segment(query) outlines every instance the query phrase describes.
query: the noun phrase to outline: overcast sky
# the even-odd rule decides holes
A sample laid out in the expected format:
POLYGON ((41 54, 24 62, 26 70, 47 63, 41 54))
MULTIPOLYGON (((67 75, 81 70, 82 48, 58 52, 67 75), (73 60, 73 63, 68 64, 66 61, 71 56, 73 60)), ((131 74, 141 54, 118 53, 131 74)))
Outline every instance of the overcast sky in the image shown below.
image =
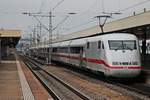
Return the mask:
MULTIPOLYGON (((9 29, 19 29, 23 31, 23 33, 30 32, 31 30, 30 28, 38 24, 38 23, 33 17, 25 15, 22 15, 23 12, 28 12, 32 13, 41 12, 44 14, 46 14, 58 4, 61 2, 52 12, 55 17, 53 19, 53 27, 54 27, 59 23, 69 14, 66 13, 77 13, 73 15, 69 15, 69 16, 58 28, 54 33, 65 34, 66 34, 81 30, 98 24, 98 20, 94 18, 96 16, 102 14, 103 11, 108 12, 115 12, 119 11, 123 14, 119 15, 113 15, 113 18, 107 21, 117 20, 117 19, 132 15, 133 10, 137 13, 138 13, 142 12, 144 8, 149 9, 150 11, 150 0, 63 0, 13 0, 0 0, 0 28, 9 29)), ((43 24, 48 25, 48 18, 39 18, 43 24)), ((43 33, 47 33, 43 29, 43 33)))

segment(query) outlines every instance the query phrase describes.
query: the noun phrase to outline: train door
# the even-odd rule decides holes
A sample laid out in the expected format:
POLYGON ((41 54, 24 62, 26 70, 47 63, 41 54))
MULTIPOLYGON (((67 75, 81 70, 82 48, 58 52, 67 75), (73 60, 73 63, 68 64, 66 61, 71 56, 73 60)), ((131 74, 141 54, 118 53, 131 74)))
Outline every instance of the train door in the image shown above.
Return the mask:
POLYGON ((100 56, 99 50, 98 47, 98 42, 96 41, 91 41, 89 45, 87 56, 88 60, 89 59, 87 63, 88 67, 93 70, 97 71, 98 70, 100 65, 97 61, 99 60, 100 56))
MULTIPOLYGON (((106 48, 104 44, 104 41, 102 41, 101 44, 101 53, 100 51, 101 55, 101 60, 107 61, 106 60, 106 54, 105 50, 106 48)), ((101 71, 105 73, 106 73, 107 70, 106 70, 104 65, 102 63, 99 70, 100 71, 101 71)))
POLYGON ((71 55, 71 46, 72 40, 71 40, 68 45, 68 59, 69 57, 68 61, 71 65, 72 64, 72 60, 70 59, 71 55))
POLYGON ((86 51, 87 45, 85 45, 87 44, 83 45, 81 55, 81 56, 80 60, 81 58, 80 62, 81 60, 80 64, 82 64, 79 66, 86 67, 87 67, 87 60, 86 59, 87 55, 86 51))
POLYGON ((85 57, 85 52, 83 47, 80 47, 80 65, 79 66, 81 67, 86 66, 85 63, 84 59, 85 57))
POLYGON ((105 51, 104 42, 102 42, 101 47, 101 59, 105 60, 105 51))
MULTIPOLYGON (((102 48, 102 44, 103 44, 101 40, 100 40, 98 41, 97 42, 97 52, 98 56, 97 57, 98 60, 102 60, 103 56, 103 55, 104 49, 103 51, 104 47, 104 45, 102 48)), ((102 69, 102 64, 98 64, 97 69, 97 71, 101 71, 102 69)))
POLYGON ((87 65, 85 67, 89 69, 92 68, 90 66, 90 62, 88 60, 92 54, 91 51, 91 46, 89 41, 87 41, 85 47, 85 55, 84 60, 85 58, 84 63, 87 65))

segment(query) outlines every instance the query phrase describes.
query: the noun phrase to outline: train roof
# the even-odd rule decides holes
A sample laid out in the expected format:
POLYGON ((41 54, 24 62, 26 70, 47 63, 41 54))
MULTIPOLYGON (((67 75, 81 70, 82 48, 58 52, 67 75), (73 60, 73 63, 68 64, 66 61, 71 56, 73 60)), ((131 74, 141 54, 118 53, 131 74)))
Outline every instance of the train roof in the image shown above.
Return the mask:
POLYGON ((81 46, 85 44, 86 44, 86 42, 87 38, 83 38, 83 39, 72 40, 70 44, 72 45, 70 46, 81 46))
POLYGON ((114 33, 112 34, 107 34, 98 36, 90 37, 83 38, 71 40, 61 42, 55 43, 54 42, 53 47, 62 47, 70 45, 71 46, 81 46, 85 44, 87 43, 85 42, 93 42, 101 40, 107 40, 111 39, 114 40, 118 40, 116 39, 120 40, 120 38, 123 39, 128 39, 126 40, 131 39, 135 38, 136 37, 132 34, 126 33, 114 33))
POLYGON ((111 34, 106 34, 92 37, 87 38, 88 41, 91 42, 97 41, 100 40, 111 40, 109 39, 113 40, 117 40, 124 39, 126 40, 135 38, 134 39, 137 37, 135 35, 128 33, 113 33, 111 34))
MULTIPOLYGON (((84 38, 72 40, 77 42, 74 43, 78 44, 78 41, 81 42, 93 42, 101 40, 109 40, 110 39, 115 40, 126 39, 126 40, 135 38, 137 37, 133 34, 127 33, 110 33, 112 34, 107 34, 96 36, 84 38)), ((81 43, 81 44, 82 44, 83 43, 81 43)))
POLYGON ((30 47, 30 49, 36 49, 41 48, 45 48, 49 47, 48 43, 47 45, 42 45, 44 44, 41 45, 30 47))

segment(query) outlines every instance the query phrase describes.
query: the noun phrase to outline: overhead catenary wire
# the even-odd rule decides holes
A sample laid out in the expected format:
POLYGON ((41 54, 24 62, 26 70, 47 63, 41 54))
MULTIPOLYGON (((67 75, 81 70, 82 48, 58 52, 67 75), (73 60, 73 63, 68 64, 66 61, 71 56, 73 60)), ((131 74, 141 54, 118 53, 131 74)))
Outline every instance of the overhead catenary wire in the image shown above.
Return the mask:
MULTIPOLYGON (((150 1, 150 0, 147 0, 140 2, 126 8, 122 9, 119 9, 119 12, 126 11, 138 6, 139 6, 146 3, 150 1)), ((67 30, 68 31, 75 28, 88 24, 92 22, 93 22, 93 20, 91 21, 86 22, 79 24, 81 25, 77 25, 72 27, 67 30)), ((104 6, 104 1, 102 0, 102 12, 104 12, 105 11, 104 6)), ((119 2, 119 6, 118 4, 119 8, 120 8, 120 0, 119 2)), ((88 10, 89 10, 89 9, 88 8, 88 10)))
POLYGON ((66 16, 61 22, 56 25, 57 26, 52 29, 53 30, 55 30, 56 29, 67 20, 69 16, 66 16))
POLYGON ((102 8, 102 12, 105 12, 104 4, 104 0, 102 0, 102 6, 101 4, 102 8))
MULTIPOLYGON (((128 7, 123 9, 119 9, 119 11, 125 11, 135 7, 141 5, 150 1, 150 0, 146 0, 144 1, 143 1, 128 7)), ((78 25, 74 26, 68 29, 70 30, 74 28, 80 27, 81 26, 86 25, 92 22, 94 22, 90 20, 90 21, 82 23, 78 25)), ((53 8, 52 11, 56 9, 58 6, 64 2, 64 0, 60 0, 53 8)), ((102 6, 103 12, 105 10, 104 7, 104 1, 102 0, 103 4, 102 2, 102 6)), ((120 5, 119 4, 119 6, 120 6, 120 5)), ((91 7, 91 6, 90 5, 90 7, 91 7)), ((40 9, 41 9, 41 8, 40 7, 40 9)), ((56 26, 57 26, 57 25, 56 24, 56 26)))
POLYGON ((44 7, 44 2, 42 0, 41 3, 39 10, 39 13, 42 13, 43 5, 44 7))
POLYGON ((42 26, 42 27, 48 31, 49 31, 49 30, 46 25, 42 24, 40 20, 35 16, 33 16, 42 26))
POLYGON ((67 31, 64 32, 66 32, 76 28, 79 27, 86 25, 95 21, 95 19, 92 19, 92 20, 85 22, 75 26, 68 28, 67 31))
POLYGON ((89 12, 89 10, 93 8, 93 6, 94 8, 97 3, 97 0, 94 1, 96 2, 92 3, 85 11, 82 12, 89 12))
POLYGON ((136 7, 146 3, 150 1, 150 0, 147 0, 140 2, 126 8, 119 10, 122 11, 126 11, 136 7))
POLYGON ((9 15, 22 15, 22 12, 14 12, 2 11, 4 12, 0 12, 0 14, 3 14, 6 15, 4 14, 9 15))
POLYGON ((54 11, 60 4, 64 2, 64 0, 62 0, 56 4, 52 9, 51 11, 54 11))

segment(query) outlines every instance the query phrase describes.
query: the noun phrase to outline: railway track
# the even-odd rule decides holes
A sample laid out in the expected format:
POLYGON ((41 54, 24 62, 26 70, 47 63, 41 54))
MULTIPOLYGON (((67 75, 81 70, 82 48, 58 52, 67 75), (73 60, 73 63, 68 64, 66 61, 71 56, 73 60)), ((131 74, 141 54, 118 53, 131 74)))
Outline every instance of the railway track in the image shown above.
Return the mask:
POLYGON ((91 98, 90 98, 84 94, 73 87, 62 80, 60 79, 56 76, 51 73, 46 71, 41 68, 41 65, 40 65, 32 60, 28 59, 24 59, 25 64, 27 65, 34 74, 41 82, 48 91, 52 96, 55 100, 91 100, 91 98))
POLYGON ((145 74, 145 72, 142 72, 142 73, 139 77, 127 80, 129 79, 124 80, 126 81, 118 81, 114 80, 114 81, 106 79, 102 81, 118 86, 122 88, 124 88, 130 91, 132 91, 136 93, 141 94, 149 98, 150 98, 150 85, 146 83, 147 77, 148 74, 145 74))
MULTIPOLYGON (((137 77, 142 79, 141 80, 141 81, 135 79, 135 82, 133 78, 133 80, 129 79, 129 83, 127 83, 128 81, 127 80, 123 81, 119 81, 116 79, 117 80, 109 78, 108 79, 101 75, 99 77, 97 74, 93 74, 93 72, 90 74, 86 72, 84 72, 86 73, 82 72, 83 73, 86 75, 88 75, 88 76, 93 78, 96 79, 97 79, 104 82, 104 83, 108 83, 113 85, 116 86, 126 89, 129 91, 133 92, 138 95, 139 94, 140 94, 149 98, 150 100, 150 85, 146 83, 145 84, 145 79, 143 79, 141 78, 145 78, 145 76, 143 77, 144 76, 137 77)), ((141 97, 139 96, 139 98, 143 98, 141 97)), ((84 71, 83 69, 82 71, 84 71)))
POLYGON ((150 86, 146 84, 142 83, 132 83, 128 84, 122 83, 110 82, 120 87, 127 89, 136 93, 137 93, 147 96, 149 99, 150 97, 150 86))
POLYGON ((145 81, 147 77, 148 76, 144 76, 149 74, 145 74, 143 71, 143 74, 139 77, 138 78, 140 79, 134 78, 136 79, 132 78, 134 79, 129 79, 129 82, 128 79, 122 82, 121 80, 121 82, 116 79, 113 79, 113 80, 110 78, 108 78, 108 79, 104 77, 104 76, 100 74, 96 74, 92 72, 89 74, 89 71, 80 70, 80 71, 75 68, 75 70, 73 67, 73 71, 75 71, 79 73, 81 73, 87 76, 89 76, 93 78, 97 79, 106 83, 112 84, 116 86, 118 86, 122 88, 126 89, 130 91, 132 91, 136 93, 141 94, 149 98, 150 98, 150 85, 146 83, 145 82, 145 81), (128 82, 130 83, 125 83, 128 82), (98 76, 99 75, 101 76, 98 76))
MULTIPOLYGON (((78 73, 84 73, 84 75, 88 76, 101 81, 105 83, 107 83, 115 86, 112 87, 116 86, 126 89, 128 91, 134 92, 135 96, 135 97, 138 96, 137 98, 139 98, 143 99, 144 95, 145 97, 150 99, 150 85, 144 82, 145 79, 143 79, 143 80, 139 82, 139 79, 137 82, 135 79, 135 82, 133 78, 133 80, 129 80, 129 83, 125 83, 128 82, 127 80, 123 81, 120 82, 120 81, 114 79, 108 78, 108 79, 101 75, 99 77, 97 74, 93 74, 93 72, 90 73, 92 74, 87 73, 87 71, 82 70, 78 73), (141 97, 137 94, 141 94, 143 97, 141 97)), ((144 77, 140 77, 138 78, 142 78, 144 77)), ((73 70, 76 71, 76 70, 77 69, 73 70)))
MULTIPOLYGON (((103 78, 105 77, 101 78, 99 76, 87 73, 87 71, 83 72, 82 71, 84 71, 85 70, 80 71, 80 72, 77 71, 79 73, 84 73, 87 77, 87 75, 94 78, 104 82, 107 83, 114 85, 113 87, 116 86, 123 88, 130 92, 131 92, 131 94, 129 93, 131 96, 132 94, 132 91, 135 97, 138 96, 137 98, 143 99, 145 95, 146 98, 150 98, 150 86, 148 84, 140 83, 142 82, 138 83, 134 83, 136 82, 132 83, 130 81, 129 85, 128 83, 117 82, 119 81, 115 82, 117 81, 113 81, 103 78), (139 96, 143 95, 143 97, 141 97, 139 96), (140 94, 142 95, 138 95, 139 94, 140 94)), ((34 64, 40 66, 41 66, 41 65, 34 61, 34 64)), ((77 70, 75 70, 73 70, 75 71, 77 70)), ((48 73, 47 71, 46 73, 48 73)))

